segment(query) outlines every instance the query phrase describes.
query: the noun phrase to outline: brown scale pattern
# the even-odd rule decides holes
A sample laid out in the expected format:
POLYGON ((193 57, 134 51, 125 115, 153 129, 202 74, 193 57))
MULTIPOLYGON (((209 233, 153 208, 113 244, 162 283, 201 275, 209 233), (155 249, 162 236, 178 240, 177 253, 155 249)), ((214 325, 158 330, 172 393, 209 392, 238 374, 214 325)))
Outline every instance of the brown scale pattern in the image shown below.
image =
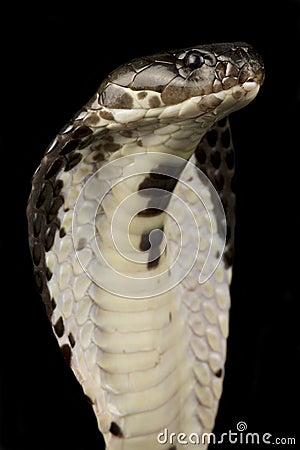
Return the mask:
POLYGON ((235 206, 234 166, 234 153, 229 122, 228 118, 224 118, 217 122, 207 133, 197 148, 195 155, 199 167, 204 174, 210 179, 217 191, 221 199, 225 213, 227 222, 227 227, 226 246, 224 256, 226 267, 231 267, 233 263, 234 251, 235 206))
MULTIPOLYGON (((81 153, 77 151, 79 147, 84 148, 87 144, 87 140, 93 132, 88 126, 79 126, 75 119, 72 129, 66 133, 61 132, 57 137, 54 145, 50 146, 33 178, 32 183, 33 188, 28 203, 27 209, 29 240, 34 268, 34 272, 37 288, 43 299, 48 317, 51 318, 52 313, 56 305, 55 300, 50 298, 47 282, 52 276, 51 272, 46 266, 45 255, 52 247, 56 233, 62 238, 65 234, 64 229, 60 227, 60 221, 57 215, 64 202, 61 192, 64 183, 58 177, 61 171, 65 171, 73 169, 80 161, 82 157, 81 153)), ((69 360, 69 350, 65 348, 65 357, 69 360)), ((58 333, 60 334, 63 324, 58 324, 58 333)), ((72 337, 70 340, 72 345, 72 337)))

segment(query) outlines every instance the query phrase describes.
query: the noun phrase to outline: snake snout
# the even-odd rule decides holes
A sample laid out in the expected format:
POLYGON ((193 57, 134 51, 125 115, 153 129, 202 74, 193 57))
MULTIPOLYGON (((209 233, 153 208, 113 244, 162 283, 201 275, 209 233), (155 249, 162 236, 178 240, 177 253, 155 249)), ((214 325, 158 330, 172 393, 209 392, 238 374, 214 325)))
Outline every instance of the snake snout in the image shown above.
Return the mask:
POLYGON ((244 65, 241 69, 239 75, 239 83, 242 84, 246 82, 255 82, 261 85, 263 82, 265 77, 264 68, 262 64, 261 65, 259 61, 253 60, 252 60, 248 62, 244 64, 244 65))
POLYGON ((265 73, 263 61, 261 57, 251 46, 246 46, 248 47, 243 47, 238 49, 240 53, 243 51, 243 55, 244 63, 240 70, 239 77, 239 83, 242 84, 246 82, 255 82, 261 85, 264 81, 265 73))
MULTIPOLYGON (((265 77, 265 75, 264 66, 258 62, 252 62, 251 66, 252 72, 253 70, 253 75, 248 78, 252 78, 252 81, 256 81, 257 82, 261 85, 263 84, 265 77)), ((250 81, 249 79, 248 81, 250 81)))

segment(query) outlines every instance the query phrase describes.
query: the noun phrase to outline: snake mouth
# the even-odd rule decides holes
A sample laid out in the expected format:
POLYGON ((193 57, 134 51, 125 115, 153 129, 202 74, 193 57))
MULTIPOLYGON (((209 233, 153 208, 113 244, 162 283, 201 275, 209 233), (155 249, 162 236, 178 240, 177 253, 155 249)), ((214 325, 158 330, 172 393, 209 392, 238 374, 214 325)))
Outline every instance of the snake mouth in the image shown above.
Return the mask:
POLYGON ((249 76, 247 80, 245 81, 248 82, 254 82, 259 84, 262 85, 264 81, 264 74, 265 73, 261 72, 260 73, 253 76, 249 76))
POLYGON ((263 83, 265 78, 265 73, 263 65, 262 65, 256 61, 252 62, 244 65, 240 71, 240 73, 238 79, 239 83, 243 85, 245 83, 256 83, 260 85, 260 87, 263 83))
MULTIPOLYGON (((198 123, 203 133, 216 121, 245 106, 253 100, 257 94, 263 81, 263 72, 255 73, 251 72, 245 77, 243 82, 239 82, 238 77, 223 79, 223 84, 220 89, 218 85, 214 91, 207 94, 192 96, 176 104, 164 105, 160 98, 160 94, 149 91, 143 91, 149 95, 142 98, 135 98, 134 108, 129 109, 111 108, 103 108, 97 118, 99 126, 101 124, 101 120, 105 120, 109 129, 111 120, 113 129, 117 127, 126 127, 126 129, 136 128, 138 119, 140 127, 149 125, 154 126, 154 123, 160 123, 162 127, 165 122, 171 123, 191 119, 198 123), (149 96, 152 101, 157 100, 158 106, 152 108, 148 106, 149 96)), ((89 126, 95 126, 93 113, 88 113, 85 119, 85 124, 89 126), (90 115, 94 123, 90 123, 90 115)), ((123 88, 124 92, 129 95, 129 88, 123 88)))

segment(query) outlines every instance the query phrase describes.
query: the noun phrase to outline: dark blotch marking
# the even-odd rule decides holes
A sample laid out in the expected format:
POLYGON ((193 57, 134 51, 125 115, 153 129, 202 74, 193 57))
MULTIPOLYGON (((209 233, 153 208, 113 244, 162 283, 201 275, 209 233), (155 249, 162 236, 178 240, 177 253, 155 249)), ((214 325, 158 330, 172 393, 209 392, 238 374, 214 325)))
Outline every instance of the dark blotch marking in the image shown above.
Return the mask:
POLYGON ((152 260, 148 262, 147 267, 148 269, 152 269, 157 267, 159 263, 160 257, 160 256, 155 259, 152 259, 152 260))
POLYGON ((87 242, 86 238, 80 238, 76 247, 76 250, 80 251, 80 250, 84 249, 87 244, 87 242))
POLYGON ((214 373, 216 377, 221 378, 222 376, 222 374, 223 372, 221 368, 214 373))
POLYGON ((47 266, 45 272, 45 273, 47 281, 50 281, 53 275, 53 274, 49 268, 47 266))
POLYGON ((58 196, 60 193, 63 187, 63 181, 61 180, 56 180, 53 188, 53 192, 54 196, 58 196))
POLYGON ((124 90, 124 88, 115 84, 107 84, 99 99, 99 103, 110 108, 114 108, 131 109, 133 106, 133 98, 129 93, 124 90))
POLYGON ((55 309, 57 305, 53 297, 51 300, 51 305, 53 311, 55 309))
MULTIPOLYGON (((171 194, 175 187, 186 162, 184 160, 182 166, 168 167, 165 165, 159 165, 151 172, 150 172, 140 184, 138 188, 139 194, 144 197, 149 197, 148 203, 145 209, 149 209, 156 214, 157 210, 165 211, 171 199, 171 194), (170 173, 170 169, 173 171, 170 173), (168 172, 168 175, 164 174, 168 172)), ((153 261, 150 265, 153 267, 158 264, 153 261)))
POLYGON ((111 142, 108 142, 103 144, 103 150, 106 152, 111 152, 111 153, 116 151, 120 149, 121 148, 121 144, 119 144, 111 142))
POLYGON ((80 144, 78 146, 77 150, 80 150, 85 148, 91 144, 93 143, 94 139, 94 134, 87 136, 86 137, 81 139, 80 144))
POLYGON ((50 250, 52 248, 55 236, 55 234, 57 230, 57 225, 54 223, 52 223, 47 230, 45 234, 44 244, 45 246, 45 250, 46 252, 50 250))
POLYGON ((162 227, 158 229, 150 230, 149 234, 147 235, 149 236, 150 232, 152 232, 151 237, 151 248, 149 254, 149 260, 147 266, 148 269, 152 269, 158 266, 160 258, 160 250, 159 246, 162 240, 164 227, 162 225, 162 227), (161 230, 161 232, 157 232, 156 230, 161 230))
POLYGON ((62 196, 57 196, 53 201, 47 214, 47 221, 48 225, 50 223, 56 218, 58 211, 63 204, 64 202, 64 200, 62 196))
POLYGON ((36 202, 36 207, 39 208, 44 205, 45 201, 53 196, 53 192, 51 184, 48 182, 44 183, 41 189, 36 202))
POLYGON ((65 330, 63 320, 61 316, 57 321, 55 325, 54 326, 54 330, 57 336, 60 338, 63 336, 65 330))
POLYGON ((146 251, 150 249, 151 245, 149 239, 149 232, 145 233, 144 232, 141 236, 141 239, 139 247, 141 251, 146 251))
POLYGON ((46 181, 47 180, 55 176, 56 176, 63 166, 64 162, 62 158, 58 158, 60 159, 55 160, 50 167, 47 172, 45 176, 46 181))
POLYGON ((232 246, 228 248, 224 254, 225 267, 227 268, 232 266, 234 258, 234 250, 232 246))
POLYGON ((147 264, 147 268, 150 269, 157 267, 159 262, 160 256, 160 251, 159 246, 162 240, 164 227, 158 228, 162 232, 156 233, 156 229, 150 230, 145 232, 141 235, 141 239, 139 247, 141 251, 146 251, 150 250, 149 255, 149 260, 147 264), (149 238, 151 232, 151 243, 149 238))
POLYGON ((217 151, 213 151, 210 156, 211 162, 214 168, 217 169, 220 167, 221 163, 221 156, 219 152, 217 151))
POLYGON ((59 237, 62 238, 66 236, 66 232, 64 227, 62 227, 59 231, 59 237))
POLYGON ((27 213, 29 233, 29 241, 33 263, 35 267, 34 272, 35 282, 37 290, 42 297, 48 318, 51 319, 52 313, 56 306, 55 300, 51 298, 48 286, 48 282, 52 277, 52 273, 46 265, 45 252, 49 251, 53 245, 55 235, 58 230, 61 222, 57 216, 57 212, 63 202, 63 198, 59 195, 64 185, 61 180, 57 180, 60 170, 65 164, 65 157, 60 157, 56 160, 58 151, 60 150, 64 138, 60 136, 55 142, 56 151, 50 153, 43 158, 40 168, 35 174, 32 182, 33 188, 28 202, 27 213))
POLYGON ((169 321, 171 324, 172 320, 172 312, 169 312, 169 321))
POLYGON ((147 92, 143 91, 140 92, 139 91, 137 95, 138 99, 144 99, 148 94, 147 92))
POLYGON ((80 139, 84 137, 88 136, 94 132, 88 127, 83 125, 84 126, 78 126, 80 127, 76 128, 72 134, 73 139, 80 139))
POLYGON ((101 112, 100 110, 100 115, 103 119, 108 120, 114 120, 114 116, 110 111, 102 110, 101 112))
POLYGON ((73 334, 71 333, 69 333, 68 337, 71 347, 74 348, 75 344, 75 340, 73 334))
POLYGON ((38 237, 41 231, 43 222, 43 215, 38 212, 36 212, 34 213, 33 222, 33 233, 34 237, 38 237))
POLYGON ((85 124, 89 126, 97 126, 98 122, 99 122, 99 118, 98 111, 91 111, 88 116, 84 120, 85 124))
MULTIPOLYGON (((72 139, 74 140, 69 140, 62 148, 59 153, 61 155, 66 155, 70 153, 75 150, 78 146, 80 142, 80 140, 78 139, 72 139)), ((86 128, 88 128, 87 126, 86 128)))
POLYGON ((166 191, 162 188, 158 190, 153 190, 156 188, 148 188, 143 190, 139 190, 139 194, 145 197, 149 197, 147 208, 139 212, 138 215, 142 216, 146 216, 146 210, 149 210, 149 215, 153 214, 154 215, 159 215, 158 210, 161 213, 166 209, 170 201, 171 197, 171 192, 166 191))
POLYGON ((138 216, 143 217, 153 217, 162 214, 163 211, 161 209, 155 208, 146 208, 138 213, 138 216))
POLYGON ((32 248, 32 257, 34 264, 34 265, 38 266, 40 264, 42 253, 42 246, 39 241, 35 241, 32 248))
POLYGON ((195 156, 197 160, 201 164, 205 164, 207 155, 206 154, 204 147, 200 144, 197 148, 195 152, 195 156))
POLYGON ((160 189, 165 190, 171 192, 173 191, 177 182, 177 179, 170 176, 158 173, 150 173, 140 184, 138 189, 140 190, 151 189, 160 189))
POLYGON ((124 131, 120 131, 120 135, 121 135, 125 137, 131 138, 133 135, 133 134, 132 130, 122 130, 124 131))
POLYGON ((206 139, 210 147, 214 148, 216 144, 218 139, 218 134, 216 130, 217 129, 213 129, 209 131, 208 131, 206 135, 206 139))
MULTIPOLYGON (((144 210, 140 212, 140 215, 151 214, 158 215, 158 210, 163 211, 167 208, 171 198, 171 193, 174 189, 181 173, 186 163, 185 161, 181 166, 171 168, 163 164, 159 165, 150 172, 140 184, 138 188, 139 195, 149 198, 147 206, 144 210), (148 213, 144 212, 148 209, 148 213), (173 171, 170 173, 170 169, 173 171), (168 175, 164 174, 168 172, 168 175)), ((157 265, 154 260, 150 265, 151 266, 157 265)))
POLYGON ((156 108, 160 106, 161 104, 161 103, 158 97, 157 97, 154 96, 149 99, 149 107, 152 108, 156 108))
POLYGON ((131 109, 133 106, 133 99, 131 95, 129 93, 125 92, 118 98, 118 108, 131 109))
POLYGON ((70 346, 67 344, 65 344, 61 346, 61 349, 62 355, 67 365, 70 366, 71 359, 72 353, 70 346))
POLYGON ((111 422, 110 428, 109 431, 115 436, 121 438, 123 438, 123 434, 121 429, 118 424, 114 423, 116 422, 111 422))
POLYGON ((98 162, 100 162, 105 160, 105 156, 103 152, 104 151, 98 151, 93 154, 93 161, 98 162))
POLYGON ((82 158, 82 154, 77 152, 77 153, 72 154, 68 159, 67 163, 65 167, 65 172, 69 171, 75 167, 81 160, 82 158))
POLYGON ((169 449, 167 450, 176 450, 176 446, 173 446, 169 447, 169 449))

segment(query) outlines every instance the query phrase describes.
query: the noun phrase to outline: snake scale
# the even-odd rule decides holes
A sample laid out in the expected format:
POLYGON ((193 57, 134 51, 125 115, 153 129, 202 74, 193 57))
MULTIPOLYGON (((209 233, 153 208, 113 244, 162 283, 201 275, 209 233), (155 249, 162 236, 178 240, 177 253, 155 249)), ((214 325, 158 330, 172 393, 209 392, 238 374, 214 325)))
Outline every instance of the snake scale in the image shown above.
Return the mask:
MULTIPOLYGON (((181 434, 203 437, 213 429, 224 377, 234 230, 234 156, 228 115, 253 100, 263 82, 264 72, 262 59, 252 47, 245 43, 225 43, 196 46, 135 59, 112 72, 102 83, 94 96, 59 133, 48 148, 34 176, 27 211, 30 244, 36 282, 64 358, 71 367, 93 407, 99 427, 109 450, 141 450, 194 448, 193 442, 176 439, 181 434)), ((202 438, 198 448, 206 449, 208 443, 202 438)))

